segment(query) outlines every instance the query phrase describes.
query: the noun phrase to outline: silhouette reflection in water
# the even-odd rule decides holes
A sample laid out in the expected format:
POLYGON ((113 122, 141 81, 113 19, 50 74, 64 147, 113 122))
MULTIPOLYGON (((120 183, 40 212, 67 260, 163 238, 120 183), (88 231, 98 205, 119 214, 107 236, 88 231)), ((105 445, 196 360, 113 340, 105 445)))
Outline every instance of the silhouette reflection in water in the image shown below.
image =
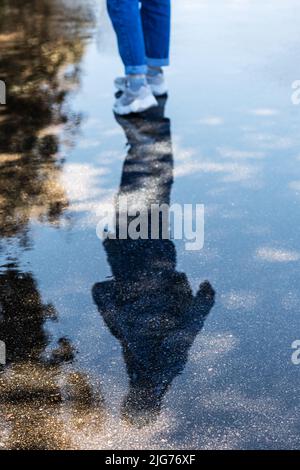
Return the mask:
MULTIPOLYGON (((214 303, 214 291, 209 282, 202 283, 194 297, 185 273, 176 272, 176 251, 173 242, 160 236, 159 239, 105 239, 104 245, 114 279, 96 284, 93 289, 93 297, 104 320, 111 332, 121 343, 129 380, 129 390, 122 406, 122 416, 134 425, 143 426, 156 419, 160 411, 163 398, 174 378, 183 371, 188 358, 188 353, 214 303)), ((150 204, 169 204, 173 177, 173 161, 170 126, 170 120, 164 117, 166 98, 161 97, 158 108, 152 109, 140 116, 122 117, 115 117, 124 130, 130 146, 124 165, 116 206, 116 212, 123 197, 127 199, 128 208, 149 209, 148 216, 150 222, 150 204)))

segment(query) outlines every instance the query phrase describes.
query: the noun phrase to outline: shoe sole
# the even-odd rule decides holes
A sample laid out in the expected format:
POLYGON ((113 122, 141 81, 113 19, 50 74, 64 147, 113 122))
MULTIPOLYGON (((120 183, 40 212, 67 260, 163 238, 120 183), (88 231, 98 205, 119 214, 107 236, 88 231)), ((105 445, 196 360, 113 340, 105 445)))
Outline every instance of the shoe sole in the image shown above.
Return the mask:
MULTIPOLYGON (((154 96, 158 97, 161 96, 166 95, 168 92, 168 90, 164 82, 163 84, 159 85, 149 85, 150 88, 154 96)), ((125 87, 121 85, 119 85, 115 83, 115 87, 118 92, 123 92, 125 91, 125 87)))
POLYGON ((158 97, 167 94, 168 90, 164 82, 163 84, 159 85, 149 85, 153 94, 153 95, 158 97))
POLYGON ((130 105, 124 106, 114 106, 113 110, 116 114, 121 115, 127 115, 133 113, 139 113, 147 110, 153 107, 158 106, 158 104, 156 100, 153 95, 152 97, 151 95, 146 98, 141 100, 142 99, 137 99, 133 101, 130 105))

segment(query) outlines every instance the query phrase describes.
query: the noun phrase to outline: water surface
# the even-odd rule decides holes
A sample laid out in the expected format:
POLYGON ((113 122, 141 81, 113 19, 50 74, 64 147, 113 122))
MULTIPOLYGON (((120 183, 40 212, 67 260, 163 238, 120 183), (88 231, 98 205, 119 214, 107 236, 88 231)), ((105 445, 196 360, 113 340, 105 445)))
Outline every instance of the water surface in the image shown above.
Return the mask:
POLYGON ((300 338, 299 295, 300 152, 298 132, 300 108, 291 104, 292 82, 298 79, 300 4, 295 0, 209 0, 174 1, 173 16, 172 65, 167 73, 170 92, 157 109, 138 118, 116 119, 112 112, 113 78, 122 72, 115 40, 102 2, 13 0, 0 3, 0 76, 7 84, 7 106, 0 106, 0 339, 7 344, 7 363, 0 372, 0 447, 5 448, 96 448, 283 449, 299 448, 299 367, 292 364, 292 342, 300 338), (95 232, 102 209, 126 194, 136 203, 147 202, 201 203, 205 205, 205 245, 199 253, 185 251, 185 241, 114 241, 102 244, 95 232))

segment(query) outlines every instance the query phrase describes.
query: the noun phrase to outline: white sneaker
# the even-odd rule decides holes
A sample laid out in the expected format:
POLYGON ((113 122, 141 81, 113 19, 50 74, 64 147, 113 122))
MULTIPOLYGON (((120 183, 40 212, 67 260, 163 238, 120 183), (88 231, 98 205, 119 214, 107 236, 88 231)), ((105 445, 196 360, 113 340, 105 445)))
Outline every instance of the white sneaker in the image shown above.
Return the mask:
POLYGON ((145 111, 150 108, 158 105, 157 101, 154 96, 149 86, 143 86, 135 92, 126 85, 120 98, 117 98, 113 109, 116 114, 121 115, 127 115, 133 113, 139 113, 145 111))
MULTIPOLYGON (((149 85, 154 96, 160 96, 165 95, 168 91, 163 72, 159 74, 154 76, 150 76, 148 75, 146 76, 148 85, 149 85)), ((127 84, 128 81, 126 77, 119 77, 115 79, 114 83, 117 90, 118 91, 124 92, 126 88, 127 84)))

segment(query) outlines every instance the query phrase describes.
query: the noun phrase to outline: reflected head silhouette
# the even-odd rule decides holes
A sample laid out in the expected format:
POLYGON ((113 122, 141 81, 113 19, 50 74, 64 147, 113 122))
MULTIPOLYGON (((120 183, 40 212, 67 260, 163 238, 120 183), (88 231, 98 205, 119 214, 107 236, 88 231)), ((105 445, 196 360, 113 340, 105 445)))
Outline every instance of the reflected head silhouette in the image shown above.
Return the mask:
MULTIPOLYGON (((93 298, 106 324, 114 336, 120 341, 129 378, 129 390, 122 406, 122 416, 129 422, 139 426, 146 425, 156 419, 160 411, 163 398, 174 378, 183 371, 188 358, 188 353, 214 303, 214 291, 209 282, 204 282, 194 297, 185 273, 176 272, 176 251, 173 242, 160 236, 158 239, 105 239, 104 246, 113 276, 112 280, 98 283, 93 288, 93 298)), ((126 197, 128 206, 148 210, 149 234, 151 229, 150 204, 169 204, 173 177, 173 160, 170 125, 170 120, 164 117, 166 96, 159 100, 159 106, 137 116, 123 117, 116 116, 117 121, 123 128, 128 140, 129 150, 124 164, 120 187, 116 202, 116 213, 122 198, 126 197)))

